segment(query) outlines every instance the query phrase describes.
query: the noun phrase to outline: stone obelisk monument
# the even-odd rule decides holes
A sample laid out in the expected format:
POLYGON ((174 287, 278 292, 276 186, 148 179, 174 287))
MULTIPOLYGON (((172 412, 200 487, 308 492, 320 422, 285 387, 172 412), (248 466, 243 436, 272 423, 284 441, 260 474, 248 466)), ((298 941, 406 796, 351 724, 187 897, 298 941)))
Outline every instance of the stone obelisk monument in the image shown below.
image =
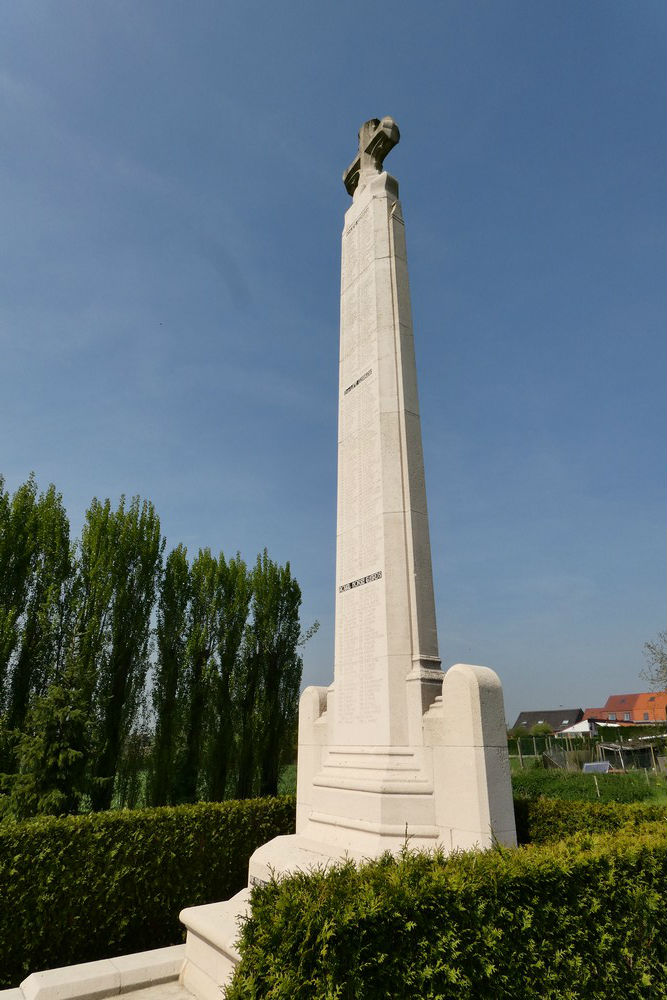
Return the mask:
POLYGON ((424 709, 439 693, 442 680, 438 650, 404 226, 396 181, 382 169, 383 158, 399 140, 399 130, 391 118, 366 122, 359 132, 359 153, 344 175, 345 186, 354 201, 346 214, 342 240, 336 593, 335 700, 332 734, 335 745, 406 746, 418 739, 424 709))
MULTIPOLYGON (((516 844, 502 692, 497 675, 486 667, 457 664, 443 674, 439 661, 404 225, 396 180, 383 170, 383 160, 399 140, 399 129, 391 118, 369 120, 360 128, 358 154, 342 178, 352 202, 346 213, 342 239, 334 682, 328 687, 307 687, 300 701, 296 835, 276 838, 257 850, 249 862, 249 886, 272 876, 330 863, 343 857, 361 859, 401 849, 408 836, 411 847, 486 848, 494 841, 516 844)), ((229 901, 186 910, 181 916, 188 929, 183 982, 195 995, 212 999, 234 967, 238 916, 248 910, 249 887, 229 901)))

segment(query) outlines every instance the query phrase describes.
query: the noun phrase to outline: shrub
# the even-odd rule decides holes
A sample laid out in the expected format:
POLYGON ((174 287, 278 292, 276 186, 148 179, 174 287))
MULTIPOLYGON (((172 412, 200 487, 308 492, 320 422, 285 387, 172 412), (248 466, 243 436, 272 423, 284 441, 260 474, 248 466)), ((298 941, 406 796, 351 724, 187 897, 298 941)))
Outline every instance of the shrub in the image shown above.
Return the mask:
POLYGON ((387 856, 357 868, 351 863, 309 876, 298 874, 253 890, 252 915, 243 928, 240 950, 243 958, 227 995, 228 1000, 418 1000, 628 1000, 656 1000, 667 997, 667 900, 663 891, 667 874, 667 843, 663 823, 636 830, 593 836, 583 834, 557 845, 450 855, 406 854, 398 859, 387 856))
POLYGON ((613 832, 625 827, 636 828, 649 821, 667 821, 667 806, 647 803, 626 804, 571 801, 545 798, 525 799, 514 797, 514 808, 518 840, 520 844, 540 844, 568 837, 578 832, 597 833, 613 832))
POLYGON ((0 986, 15 986, 30 972, 178 943, 185 932, 177 917, 183 907, 227 898, 246 884, 248 859, 255 848, 271 838, 294 830, 294 799, 286 797, 168 807, 36 820, 0 826, 0 986))

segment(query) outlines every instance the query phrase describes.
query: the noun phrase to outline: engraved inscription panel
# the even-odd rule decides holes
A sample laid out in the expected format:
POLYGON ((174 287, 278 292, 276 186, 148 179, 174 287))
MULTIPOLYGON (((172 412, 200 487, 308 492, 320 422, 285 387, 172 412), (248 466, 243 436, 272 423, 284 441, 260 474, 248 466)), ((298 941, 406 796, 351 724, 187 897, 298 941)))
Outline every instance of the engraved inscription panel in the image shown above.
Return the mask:
POLYGON ((338 669, 336 707, 339 724, 357 727, 361 724, 367 726, 377 721, 381 716, 385 695, 382 684, 385 647, 385 632, 383 582, 380 577, 363 584, 337 594, 336 611, 336 648, 338 669))

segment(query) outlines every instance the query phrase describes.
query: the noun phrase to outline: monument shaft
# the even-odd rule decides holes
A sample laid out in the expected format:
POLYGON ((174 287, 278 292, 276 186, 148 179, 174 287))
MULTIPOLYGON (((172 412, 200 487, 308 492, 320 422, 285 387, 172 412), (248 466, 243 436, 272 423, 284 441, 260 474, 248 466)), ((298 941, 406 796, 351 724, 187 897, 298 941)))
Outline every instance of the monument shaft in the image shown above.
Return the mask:
MULTIPOLYGON (((338 744, 406 745, 410 742, 407 682, 409 677, 419 686, 435 677, 440 680, 434 598, 404 225, 396 182, 387 173, 362 175, 346 217, 342 239, 339 395, 336 609, 333 739, 338 744)), ((421 726, 421 703, 415 724, 421 726)))

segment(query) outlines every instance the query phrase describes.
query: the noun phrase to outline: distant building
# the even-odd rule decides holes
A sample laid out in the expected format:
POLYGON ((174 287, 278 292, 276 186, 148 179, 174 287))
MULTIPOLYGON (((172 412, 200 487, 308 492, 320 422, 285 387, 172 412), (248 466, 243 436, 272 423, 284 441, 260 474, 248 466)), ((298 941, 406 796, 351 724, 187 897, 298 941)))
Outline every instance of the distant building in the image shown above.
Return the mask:
POLYGON ((603 708, 587 708, 583 715, 584 719, 603 723, 630 724, 639 724, 662 723, 667 722, 667 691, 660 692, 648 692, 633 694, 611 695, 607 700, 603 708))
POLYGON ((567 727, 556 734, 560 737, 591 735, 593 736, 597 735, 597 728, 595 720, 591 718, 588 719, 584 718, 578 722, 567 727))
POLYGON ((524 729, 527 733, 536 725, 547 724, 555 733, 578 722, 583 718, 584 714, 582 708, 574 708, 568 709, 560 708, 553 710, 529 711, 521 712, 513 726, 513 730, 524 729))

